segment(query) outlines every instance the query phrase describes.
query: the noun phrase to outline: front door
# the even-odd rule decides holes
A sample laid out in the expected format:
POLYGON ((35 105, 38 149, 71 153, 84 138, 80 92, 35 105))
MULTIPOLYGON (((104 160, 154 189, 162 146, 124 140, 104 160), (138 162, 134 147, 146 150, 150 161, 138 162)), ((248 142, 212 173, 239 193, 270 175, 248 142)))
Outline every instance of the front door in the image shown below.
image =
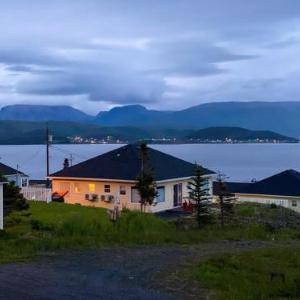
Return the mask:
POLYGON ((173 187, 173 199, 174 207, 177 207, 182 205, 182 183, 178 183, 180 184, 175 184, 173 187))

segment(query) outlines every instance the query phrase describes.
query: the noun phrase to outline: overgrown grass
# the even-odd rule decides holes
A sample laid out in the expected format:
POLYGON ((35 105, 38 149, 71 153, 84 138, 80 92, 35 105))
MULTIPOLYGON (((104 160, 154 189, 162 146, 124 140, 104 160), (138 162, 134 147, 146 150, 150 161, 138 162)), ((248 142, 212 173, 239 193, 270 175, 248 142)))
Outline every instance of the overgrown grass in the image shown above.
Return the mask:
POLYGON ((266 226, 253 223, 239 226, 233 225, 222 229, 215 225, 208 226, 200 230, 196 229, 185 230, 177 227, 174 223, 165 221, 151 214, 145 214, 138 212, 123 212, 119 221, 114 224, 108 218, 105 209, 55 203, 48 204, 42 203, 31 203, 29 210, 11 214, 5 221, 5 231, 0 237, 0 263, 26 259, 38 253, 55 251, 61 249, 89 248, 110 245, 147 245, 171 243, 176 244, 195 244, 203 241, 226 240, 258 240, 299 239, 299 232, 293 229, 275 230, 266 226))
POLYGON ((192 275, 194 279, 198 280, 213 291, 217 299, 245 300, 282 299, 300 299, 300 248, 283 248, 281 249, 273 249, 257 250, 236 255, 222 255, 208 260, 195 266, 192 270, 192 275))

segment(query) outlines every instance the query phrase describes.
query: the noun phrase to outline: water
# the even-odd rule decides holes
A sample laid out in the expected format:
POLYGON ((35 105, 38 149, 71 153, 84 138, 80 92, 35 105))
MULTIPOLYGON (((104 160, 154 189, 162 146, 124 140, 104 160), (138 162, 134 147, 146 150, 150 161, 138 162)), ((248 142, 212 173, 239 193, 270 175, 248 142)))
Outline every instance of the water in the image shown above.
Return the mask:
MULTIPOLYGON (((194 163, 194 161, 212 170, 221 172, 227 175, 228 180, 241 181, 249 181, 254 178, 258 180, 284 170, 293 168, 300 171, 300 144, 194 144, 190 145, 150 145, 154 148, 194 163)), ((10 165, 15 168, 18 164, 20 170, 28 174, 33 179, 43 179, 46 173, 45 166, 46 159, 45 156, 45 145, 34 145, 18 146, 6 145, 0 147, 0 162, 10 165)), ((121 146, 119 145, 92 145, 53 145, 50 149, 50 171, 53 172, 62 168, 63 160, 72 156, 73 164, 75 164, 92 157, 106 152, 121 146)))

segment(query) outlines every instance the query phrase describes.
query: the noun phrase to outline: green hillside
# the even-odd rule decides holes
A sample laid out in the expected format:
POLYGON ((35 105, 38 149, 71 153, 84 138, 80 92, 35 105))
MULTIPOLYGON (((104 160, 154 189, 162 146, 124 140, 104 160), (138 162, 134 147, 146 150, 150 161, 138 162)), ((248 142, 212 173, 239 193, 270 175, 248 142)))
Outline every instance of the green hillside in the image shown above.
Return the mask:
MULTIPOLYGON (((142 128, 126 126, 116 127, 106 127, 94 124, 69 122, 52 121, 48 123, 49 131, 53 138, 53 143, 81 143, 122 142, 127 143, 141 140, 145 140, 151 143, 178 143, 201 142, 225 141, 228 138, 238 141, 254 141, 258 139, 265 141, 278 141, 297 142, 296 139, 288 137, 269 131, 255 131, 234 127, 215 127, 198 130, 186 130, 162 128, 156 127, 142 128)), ((41 144, 45 143, 46 135, 46 122, 12 121, 0 121, 0 144, 41 144)))
POLYGON ((297 142, 297 139, 285 136, 271 131, 253 130, 249 130, 244 128, 236 127, 210 127, 208 128, 202 129, 194 132, 188 136, 188 139, 199 141, 225 141, 229 139, 233 141, 254 141, 258 140, 267 141, 280 141, 297 142))

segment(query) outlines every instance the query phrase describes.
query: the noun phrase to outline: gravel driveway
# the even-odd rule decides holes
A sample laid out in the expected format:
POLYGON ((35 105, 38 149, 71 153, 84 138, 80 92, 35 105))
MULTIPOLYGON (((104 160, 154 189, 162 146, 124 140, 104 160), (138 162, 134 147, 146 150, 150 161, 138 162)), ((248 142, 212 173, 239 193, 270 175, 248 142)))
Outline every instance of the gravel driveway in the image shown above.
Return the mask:
POLYGON ((173 272, 181 266, 190 263, 195 259, 203 259, 217 253, 228 252, 234 252, 269 246, 269 243, 259 242, 220 242, 188 247, 163 246, 120 247, 83 251, 65 251, 55 255, 41 257, 32 262, 0 265, 0 299, 10 300, 43 299, 121 299, 125 300, 130 299, 148 300, 153 299, 161 300, 174 299, 208 299, 206 290, 188 290, 184 287, 184 283, 164 275, 173 272))

